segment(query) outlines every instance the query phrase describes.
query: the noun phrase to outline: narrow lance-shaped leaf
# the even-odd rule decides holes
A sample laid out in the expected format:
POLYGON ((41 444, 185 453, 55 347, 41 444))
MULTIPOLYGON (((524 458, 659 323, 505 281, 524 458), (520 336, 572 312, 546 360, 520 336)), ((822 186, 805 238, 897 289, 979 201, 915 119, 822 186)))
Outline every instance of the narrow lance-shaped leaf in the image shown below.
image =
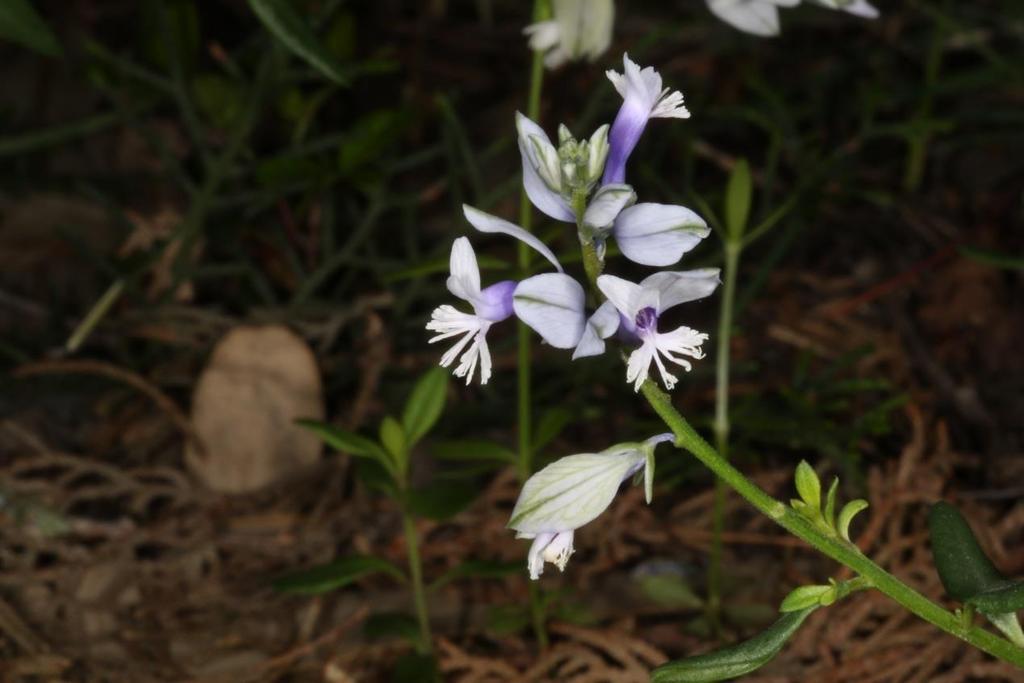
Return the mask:
POLYGON ((332 425, 315 420, 301 419, 295 423, 314 433, 329 446, 341 452, 355 456, 369 458, 378 462, 391 472, 393 472, 393 466, 391 459, 382 447, 374 441, 332 425))
POLYGON ((394 418, 389 415, 384 418, 380 426, 380 439, 399 471, 404 473, 407 460, 407 437, 400 423, 394 418))
POLYGON ((748 219, 752 196, 751 176, 747 160, 740 160, 735 165, 728 181, 726 192, 725 218, 730 240, 736 240, 742 238, 748 219))
POLYGON ((410 448, 429 432, 440 416, 444 408, 445 396, 448 383, 448 372, 442 368, 432 368, 420 378, 409 397, 404 409, 401 422, 410 448))
POLYGON ((869 503, 862 499, 856 499, 845 504, 838 514, 836 525, 838 531, 841 537, 847 541, 851 541, 849 534, 849 526, 853 518, 860 512, 869 507, 869 503))
POLYGON ((61 56, 63 50, 49 27, 36 11, 28 0, 1 0, 0 5, 0 39, 5 39, 23 46, 47 56, 56 57, 61 56))
POLYGON ((800 610, 786 613, 768 629, 747 641, 706 654, 674 661, 657 668, 651 675, 651 683, 702 683, 726 680, 741 676, 759 668, 774 658, 816 606, 811 606, 800 610))
POLYGON ((341 64, 327 51, 314 34, 311 28, 299 13, 294 9, 289 0, 249 0, 250 7, 271 34, 290 50, 338 85, 347 85, 349 80, 341 64))
POLYGON ((401 570, 386 560, 371 556, 352 556, 334 561, 330 563, 288 575, 274 582, 274 588, 281 592, 309 595, 321 594, 342 587, 355 581, 364 576, 375 573, 386 573, 403 582, 407 579, 401 570))
POLYGON ((814 510, 820 510, 821 502, 821 485, 817 474, 811 466, 805 461, 801 461, 796 469, 795 478, 795 482, 797 490, 800 496, 807 505, 814 510))

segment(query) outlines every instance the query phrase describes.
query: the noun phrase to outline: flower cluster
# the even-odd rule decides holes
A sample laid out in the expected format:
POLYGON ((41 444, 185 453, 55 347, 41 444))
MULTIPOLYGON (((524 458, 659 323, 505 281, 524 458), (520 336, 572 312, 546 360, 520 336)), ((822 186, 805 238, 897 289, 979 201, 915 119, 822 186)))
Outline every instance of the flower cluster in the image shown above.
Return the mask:
MULTIPOLYGON (((800 4, 800 0, 707 0, 709 8, 716 16, 740 30, 751 34, 768 37, 778 35, 780 31, 778 7, 791 8, 800 4)), ((863 18, 873 19, 879 16, 877 9, 866 0, 811 0, 815 3, 830 9, 841 10, 863 18)))
MULTIPOLYGON (((454 374, 470 383, 478 366, 481 383, 488 382, 492 367, 486 336, 491 326, 515 315, 555 348, 573 350, 572 359, 603 354, 606 339, 617 333, 620 341, 635 347, 628 359, 626 378, 638 391, 655 364, 665 388, 672 389, 678 379, 668 370, 669 363, 690 370, 689 358, 700 359, 707 335, 684 326, 665 332, 659 330, 659 317, 669 308, 710 295, 720 282, 718 269, 656 272, 637 284, 607 273, 597 276, 594 283, 607 300, 588 313, 585 289, 563 269, 553 252, 534 235, 513 223, 464 205, 465 218, 479 232, 504 234, 526 243, 544 257, 555 270, 518 281, 501 281, 482 288, 475 252, 466 237, 456 239, 451 252, 448 291, 472 306, 472 314, 444 304, 435 309, 426 329, 437 333, 429 342, 457 338, 456 343, 440 359, 445 368, 458 361, 454 374)), ((627 162, 650 118, 689 118, 681 93, 663 87, 660 74, 651 67, 641 68, 626 56, 623 73, 608 72, 607 76, 624 100, 611 126, 603 125, 586 140, 576 140, 564 125, 559 128, 557 148, 541 127, 520 113, 516 120, 525 194, 540 211, 557 221, 575 223, 581 244, 595 255, 603 269, 607 241, 613 238, 622 254, 633 262, 654 267, 672 266, 709 234, 709 228, 697 214, 683 206, 637 202, 636 192, 625 182, 627 162)))

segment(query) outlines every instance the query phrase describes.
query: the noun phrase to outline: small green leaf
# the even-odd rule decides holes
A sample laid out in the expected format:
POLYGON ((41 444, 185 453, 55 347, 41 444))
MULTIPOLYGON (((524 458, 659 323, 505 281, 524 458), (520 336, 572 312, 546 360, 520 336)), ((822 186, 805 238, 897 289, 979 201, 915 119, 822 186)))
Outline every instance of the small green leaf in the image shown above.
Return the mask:
POLYGON ((752 187, 749 166, 745 159, 741 159, 735 165, 729 178, 726 193, 725 218, 727 229, 731 240, 739 240, 744 234, 748 219, 752 196, 752 187))
POLYGON ((562 407, 555 407, 543 413, 539 419, 533 436, 532 448, 534 452, 539 452, 563 431, 572 418, 570 411, 562 407))
POLYGON ((389 415, 382 420, 379 433, 381 442, 394 461, 399 464, 399 470, 404 472, 407 452, 407 438, 404 430, 401 424, 393 417, 389 415))
POLYGON ((321 44, 306 21, 294 8, 289 0, 249 0, 250 6, 259 19, 272 35, 295 54, 307 62, 325 76, 339 85, 348 85, 349 79, 342 65, 321 44))
POLYGON ((990 590, 974 596, 967 602, 980 612, 987 615, 1015 612, 1024 608, 1024 581, 1017 581, 996 589, 990 590))
POLYGON ((425 373, 415 385, 406 403, 402 416, 402 424, 410 448, 418 442, 434 425, 443 411, 449 375, 445 368, 435 367, 425 373))
POLYGON ((698 609, 704 604, 683 577, 677 574, 665 573, 640 576, 636 579, 642 592, 651 600, 659 605, 667 608, 684 610, 691 609, 698 609))
POLYGON ((58 57, 62 55, 62 49, 53 32, 28 0, 3 0, 0 4, 0 39, 8 40, 47 56, 58 57))
POLYGON ((464 509, 473 501, 480 490, 478 486, 471 483, 455 481, 446 481, 434 483, 422 489, 410 491, 408 498, 408 509, 417 516, 439 521, 443 521, 453 517, 464 509))
POLYGON ((787 613, 765 631, 747 641, 706 654, 674 661, 659 667, 652 672, 651 683, 702 683, 726 680, 744 675, 759 668, 774 658, 807 617, 816 607, 812 606, 801 610, 787 613))
POLYGON ((406 580, 402 571, 386 560, 371 556, 352 556, 307 570, 288 575, 274 582, 273 587, 280 592, 307 595, 317 595, 337 589, 349 584, 364 576, 376 573, 386 573, 403 582, 406 580))
MULTIPOLYGON (((785 613, 797 611, 823 604, 822 599, 829 593, 834 593, 834 586, 830 585, 809 585, 796 588, 784 599, 779 608, 779 611, 785 613)), ((834 595, 832 601, 834 603, 834 595)))
POLYGON ((826 502, 824 514, 826 523, 830 528, 835 529, 836 520, 835 515, 836 502, 839 482, 838 477, 834 477, 832 484, 830 486, 826 496, 826 502))
POLYGON ((967 602, 982 593, 1007 587, 1008 582, 997 570, 981 548, 965 519, 955 507, 945 502, 938 502, 930 508, 928 522, 934 561, 941 580, 949 596, 958 601, 967 602))
POLYGON ((367 457, 378 461, 390 468, 390 463, 387 455, 378 443, 354 433, 342 429, 316 420, 301 419, 296 421, 297 424, 313 432, 328 446, 341 452, 360 457, 367 457))
POLYGON ((841 537, 847 541, 851 541, 849 534, 849 526, 854 517, 860 512, 869 507, 869 503, 865 500, 861 499, 856 499, 846 503, 840 511, 836 523, 837 529, 841 537))
POLYGON ((432 453, 437 459, 456 461, 470 461, 489 460, 501 463, 515 464, 517 460, 517 454, 509 449, 489 441, 479 440, 458 440, 432 444, 432 453))
POLYGON ((813 510, 820 511, 821 503, 821 485, 817 474, 811 466, 805 461, 801 461, 796 469, 795 480, 797 490, 802 500, 813 510))

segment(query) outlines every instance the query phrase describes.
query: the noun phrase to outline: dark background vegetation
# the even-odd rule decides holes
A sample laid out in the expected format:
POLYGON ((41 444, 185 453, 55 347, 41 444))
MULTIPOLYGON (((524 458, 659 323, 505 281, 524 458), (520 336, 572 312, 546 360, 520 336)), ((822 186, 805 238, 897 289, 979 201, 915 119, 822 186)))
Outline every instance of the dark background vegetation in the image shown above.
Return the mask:
MULTIPOLYGON (((512 113, 525 107, 530 56, 521 32, 531 16, 526 2, 296 2, 349 80, 334 84, 273 40, 243 0, 38 2, 63 51, 57 58, 2 43, 0 110, 0 488, 5 506, 0 542, 0 662, 12 680, 386 680, 409 647, 383 615, 410 611, 407 592, 378 576, 317 597, 282 596, 270 583, 285 573, 356 553, 404 561, 400 517, 347 455, 331 451, 256 492, 231 496, 208 490, 185 464, 193 390, 216 341, 237 325, 284 324, 309 344, 322 380, 326 421, 371 435, 439 356, 423 329, 432 307, 449 300, 444 283, 451 240, 470 231, 459 210, 464 201, 514 221, 520 183, 512 113)), ((883 17, 873 23, 813 6, 784 12, 780 38, 749 37, 716 20, 700 2, 619 2, 612 48, 597 61, 546 72, 540 122, 550 132, 563 121, 579 136, 612 119, 620 99, 603 74, 626 52, 684 92, 691 120, 652 121, 629 165, 641 199, 720 210, 726 180, 737 159, 748 158, 755 176, 754 224, 791 201, 786 217, 744 253, 733 347, 733 459, 773 493, 788 499, 792 469, 804 457, 824 475, 842 474, 843 495, 871 500, 860 546, 936 599, 943 594, 927 561, 923 503, 943 497, 960 502, 1004 572, 1021 574, 1024 335, 1024 6, 1014 0, 963 2, 878 2, 883 17)), ((577 533, 577 552, 566 572, 544 575, 554 646, 541 654, 524 619, 526 545, 503 529, 518 487, 510 466, 439 458, 447 441, 472 438, 515 448, 515 336, 510 325, 491 334, 496 373, 487 387, 451 385, 445 416, 417 453, 414 480, 455 482, 456 504, 420 524, 428 582, 467 562, 487 560, 492 574, 449 581, 431 595, 439 665, 447 681, 643 680, 652 665, 713 646, 700 605, 710 526, 710 475, 681 454, 660 457, 655 505, 647 509, 636 491, 622 494, 605 519, 577 533), (643 583, 655 560, 671 567, 669 593, 643 583)), ((1021 680, 875 597, 865 594, 816 619, 763 680, 1021 680)), ((539 463, 664 430, 624 381, 617 354, 575 363, 537 344, 533 367, 539 463)), ((734 501, 726 535, 726 642, 760 629, 792 586, 823 581, 836 570, 734 501)), ((675 389, 675 404, 701 429, 713 414, 713 354, 675 389)), ((514 277, 514 246, 474 235, 488 281, 514 277)), ((574 269, 576 240, 570 228, 541 221, 536 229, 574 269)), ((687 325, 714 332, 718 300, 713 297, 678 312, 687 325)), ((715 266, 722 256, 714 236, 684 260, 684 267, 715 266)))

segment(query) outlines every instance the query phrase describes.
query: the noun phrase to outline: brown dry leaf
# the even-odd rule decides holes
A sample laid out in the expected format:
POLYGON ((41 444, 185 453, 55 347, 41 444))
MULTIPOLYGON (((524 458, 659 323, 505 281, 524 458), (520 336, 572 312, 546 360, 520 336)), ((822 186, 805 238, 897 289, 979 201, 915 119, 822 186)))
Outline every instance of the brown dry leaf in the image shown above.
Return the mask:
POLYGON ((193 473, 209 488, 222 493, 242 493, 256 490, 287 477, 316 462, 322 452, 318 438, 294 423, 299 418, 323 419, 324 413, 321 382, 313 353, 301 338, 283 326, 244 327, 235 328, 219 342, 197 384, 193 398, 192 422, 206 450, 204 458, 190 443, 185 458, 193 473))

